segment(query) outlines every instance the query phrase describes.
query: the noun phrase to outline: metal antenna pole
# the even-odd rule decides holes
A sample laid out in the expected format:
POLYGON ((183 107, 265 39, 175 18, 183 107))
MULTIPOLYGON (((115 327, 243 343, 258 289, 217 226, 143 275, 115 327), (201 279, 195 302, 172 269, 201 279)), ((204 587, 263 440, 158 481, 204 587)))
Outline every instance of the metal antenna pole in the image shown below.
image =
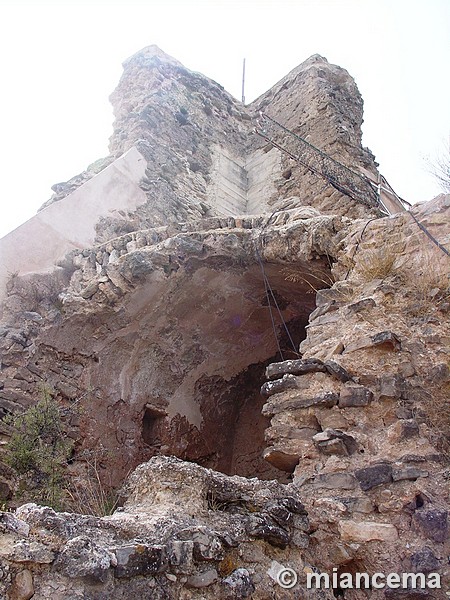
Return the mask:
POLYGON ((243 62, 243 66, 242 85, 242 103, 245 104, 245 72, 246 60, 244 57, 243 62))

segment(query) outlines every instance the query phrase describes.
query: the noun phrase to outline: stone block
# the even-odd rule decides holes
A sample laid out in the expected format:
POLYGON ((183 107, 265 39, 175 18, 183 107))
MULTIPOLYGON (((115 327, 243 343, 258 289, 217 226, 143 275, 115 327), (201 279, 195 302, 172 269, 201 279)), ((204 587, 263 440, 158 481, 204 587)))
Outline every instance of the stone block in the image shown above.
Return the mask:
POLYGON ((377 540, 385 542, 395 542, 398 538, 398 532, 394 525, 367 521, 363 521, 341 520, 338 525, 340 536, 343 541, 361 543, 377 540))
POLYGON ((372 308, 376 306, 376 301, 371 297, 367 297, 369 298, 364 298, 354 303, 347 305, 346 310, 349 314, 355 314, 368 309, 372 308))
POLYGON ((364 336, 348 344, 345 348, 345 353, 349 353, 358 350, 374 347, 378 347, 392 351, 399 351, 401 348, 401 342, 398 336, 390 330, 377 333, 371 336, 364 336))
POLYGON ((208 587, 217 581, 219 577, 216 568, 212 568, 205 571, 200 572, 190 576, 186 582, 186 586, 192 588, 204 588, 208 587))
POLYGON ((159 545, 150 546, 138 543, 119 547, 114 550, 117 562, 114 573, 117 578, 126 578, 141 575, 154 575, 164 571, 167 565, 167 558, 164 547, 159 545))
POLYGON ((290 523, 292 516, 291 512, 284 506, 277 503, 273 503, 266 507, 264 512, 271 518, 281 527, 288 527, 290 523))
POLYGON ((277 363, 273 363, 267 366, 266 371, 266 377, 271 380, 277 379, 286 374, 299 375, 314 372, 327 372, 324 364, 321 360, 313 358, 305 359, 290 360, 277 363))
POLYGON ((399 337, 393 332, 388 330, 388 331, 379 332, 371 337, 372 345, 375 346, 382 346, 388 349, 395 351, 399 351, 401 348, 401 341, 399 337))
POLYGON ((283 439, 297 440, 310 441, 317 432, 319 428, 312 428, 304 427, 298 428, 286 426, 273 426, 266 429, 264 436, 266 442, 271 443, 271 442, 276 443, 283 439))
POLYGON ((2 389, 0 392, 0 402, 4 401, 13 403, 18 404, 22 406, 27 407, 32 403, 32 398, 18 390, 6 389, 2 389))
POLYGON ((102 582, 106 581, 107 576, 107 572, 112 563, 113 555, 110 551, 98 545, 87 536, 82 535, 73 538, 66 542, 65 546, 55 562, 55 567, 67 577, 72 578, 88 577, 102 582))
POLYGON ((217 535, 213 532, 203 528, 202 530, 194 531, 192 535, 192 539, 194 543, 194 558, 198 561, 221 560, 223 557, 223 552, 222 545, 217 535))
MULTIPOLYGON (((30 540, 22 540, 17 541, 14 546, 14 551, 11 557, 16 563, 26 563, 51 564, 55 559, 55 553, 44 544, 38 541, 30 540)), ((95 555, 95 549, 93 553, 95 555)))
POLYGON ((349 425, 347 420, 345 411, 342 411, 336 406, 331 409, 333 410, 325 409, 320 409, 315 411, 318 421, 322 429, 326 429, 328 428, 344 430, 348 429, 349 425))
POLYGON ((402 420, 399 424, 399 428, 400 430, 399 435, 399 439, 402 440, 410 439, 419 435, 419 427, 417 422, 413 418, 408 420, 402 420))
POLYGON ((16 517, 13 513, 9 512, 0 512, 0 532, 4 528, 8 531, 13 532, 17 534, 21 537, 28 537, 30 529, 30 526, 24 521, 16 517))
POLYGON ((337 497, 335 500, 342 503, 350 513, 357 512, 365 514, 368 514, 374 511, 374 506, 371 500, 367 497, 337 497))
POLYGON ((264 383, 261 388, 261 395, 266 398, 284 391, 292 389, 297 389, 297 382, 296 377, 290 374, 286 374, 280 379, 278 379, 264 383))
POLYGON ((191 540, 170 540, 167 550, 167 554, 169 563, 178 568, 176 569, 182 572, 189 572, 193 563, 193 558, 194 542, 191 540))
POLYGON ((333 455, 340 456, 349 456, 345 445, 341 439, 335 438, 315 444, 318 449, 321 453, 329 456, 333 455))
POLYGON ((320 474, 315 477, 313 483, 314 487, 329 489, 338 489, 351 490, 355 489, 357 485, 357 481, 353 475, 349 473, 343 472, 337 472, 335 473, 330 473, 320 474))
POLYGON ((340 381, 343 382, 351 381, 351 377, 345 368, 340 365, 336 362, 331 360, 326 360, 324 363, 326 370, 331 376, 340 381))
POLYGON ((322 316, 329 312, 333 311, 338 310, 339 306, 333 301, 332 301, 316 308, 309 316, 309 324, 317 318, 322 316))
POLYGON ((340 408, 355 407, 360 407, 367 406, 373 399, 373 393, 366 387, 353 383, 347 383, 340 392, 339 402, 338 404, 340 408))
POLYGON ((397 419, 404 420, 411 420, 413 417, 413 410, 405 406, 401 406, 395 409, 395 415, 397 419))
POLYGON ((309 409, 304 409, 293 411, 287 411, 274 416, 271 423, 272 427, 277 426, 292 426, 298 428, 303 428, 305 427, 316 430, 316 432, 321 430, 321 429, 313 408, 309 409))
POLYGON ((424 508, 416 511, 413 517, 413 525, 427 538, 436 542, 441 543, 447 541, 448 531, 448 511, 443 509, 435 508, 424 508))
POLYGON ((410 466, 402 466, 398 467, 393 467, 392 472, 392 477, 394 481, 409 480, 415 480, 420 477, 428 477, 429 475, 428 471, 423 470, 416 467, 410 466))
POLYGON ((290 541, 290 534, 283 528, 275 524, 270 517, 262 514, 255 514, 250 517, 250 520, 247 526, 247 533, 252 537, 263 540, 276 547, 282 548, 286 548, 290 541))
POLYGON ((26 569, 19 572, 14 579, 14 581, 8 597, 11 600, 30 600, 33 596, 35 592, 32 573, 27 569, 26 569))
POLYGON ((403 377, 410 377, 414 376, 416 372, 413 364, 409 361, 404 361, 399 364, 399 374, 403 377))
POLYGON ((411 439, 419 436, 420 432, 419 425, 415 419, 403 419, 394 423, 394 425, 389 428, 388 433, 388 437, 389 441, 393 444, 397 444, 411 439))
POLYGON ((381 399, 388 398, 401 398, 406 388, 406 384, 404 379, 401 375, 397 374, 398 375, 383 375, 378 378, 378 385, 381 399))
POLYGON ((255 590, 255 586, 248 570, 244 568, 238 568, 232 572, 229 576, 223 579, 222 583, 226 590, 225 595, 225 600, 238 600, 242 598, 247 598, 251 596, 255 590))
POLYGON ((440 565, 440 561, 436 557, 432 550, 429 547, 425 546, 410 556, 411 566, 414 572, 419 573, 426 573, 435 572, 439 569, 440 565))
POLYGON ((293 411, 301 409, 306 409, 312 407, 317 407, 330 408, 338 404, 339 398, 339 394, 331 391, 323 391, 313 397, 307 398, 302 397, 299 392, 298 394, 294 394, 277 402, 277 399, 267 402, 263 407, 262 412, 265 416, 272 416, 279 413, 287 411, 293 411))
POLYGON ((288 453, 278 449, 271 448, 267 448, 264 452, 263 456, 265 460, 278 469, 285 472, 292 473, 295 469, 299 462, 300 458, 298 454, 294 454, 288 453))
POLYGON ((294 531, 291 538, 290 545, 292 545, 298 548, 300 548, 304 549, 308 548, 310 543, 310 539, 309 535, 298 530, 294 530, 294 531))
POLYGON ((354 453, 357 449, 357 444, 355 439, 351 436, 341 431, 329 428, 328 428, 323 431, 313 436, 313 441, 318 449, 325 454, 332 455, 334 454, 346 456, 354 453))
POLYGON ((363 491, 367 491, 379 485, 392 482, 392 466, 386 463, 381 463, 361 469, 355 471, 355 475, 363 491))

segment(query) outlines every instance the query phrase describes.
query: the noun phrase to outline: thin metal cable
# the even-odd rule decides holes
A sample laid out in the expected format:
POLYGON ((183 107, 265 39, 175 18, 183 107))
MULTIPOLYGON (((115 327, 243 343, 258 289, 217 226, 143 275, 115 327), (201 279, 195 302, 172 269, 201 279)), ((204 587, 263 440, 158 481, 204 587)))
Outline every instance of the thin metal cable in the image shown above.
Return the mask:
POLYGON ((272 297, 275 304, 283 325, 289 340, 295 353, 297 353, 298 355, 297 349, 294 343, 290 333, 279 306, 269 281, 264 271, 264 277, 266 278, 268 287, 272 297))
POLYGON ((279 354, 280 354, 281 361, 284 361, 284 357, 281 348, 278 338, 277 332, 272 310, 267 282, 264 271, 264 268, 258 252, 256 247, 256 252, 260 265, 263 277, 267 302, 269 310, 272 326, 273 331, 279 354))
MULTIPOLYGON (((255 127, 255 132, 281 151, 287 154, 292 159, 306 167, 313 173, 323 178, 336 189, 342 193, 358 201, 371 205, 367 200, 358 194, 355 194, 355 190, 350 190, 341 184, 343 183, 336 181, 325 173, 323 169, 319 169, 307 163, 289 150, 276 142, 265 132, 262 126, 260 131, 255 127)), ((285 127, 277 121, 267 115, 260 113, 260 118, 270 122, 312 149, 323 160, 327 159, 350 174, 372 186, 376 185, 370 180, 338 162, 326 153, 312 145, 300 136, 285 127)), ((415 216, 410 210, 407 210, 418 226, 437 247, 449 257, 450 253, 415 216)), ((390 188, 390 192, 396 197, 401 204, 411 206, 411 204, 399 196, 393 189, 385 177, 381 175, 382 181, 390 188)), ((382 203, 380 198, 378 198, 378 203, 382 203)), ((386 208, 388 215, 390 213, 386 208)))
POLYGON ((450 256, 450 252, 432 235, 429 231, 415 216, 411 211, 407 211, 419 227, 428 237, 434 244, 448 256, 450 256))
MULTIPOLYGON (((281 356, 282 356, 281 350, 276 333, 271 307, 269 292, 277 309, 279 315, 283 326, 285 330, 289 340, 295 353, 298 354, 297 348, 296 347, 283 316, 266 273, 260 254, 256 245, 255 246, 255 250, 258 261, 262 272, 266 293, 268 299, 272 322, 273 323, 274 331, 281 356)), ((260 243, 261 241, 260 237, 259 239, 260 243)))
POLYGON ((377 207, 378 201, 375 190, 375 184, 365 177, 342 164, 324 152, 314 146, 301 137, 285 127, 275 120, 267 115, 260 112, 260 119, 267 123, 271 123, 288 135, 296 139, 298 143, 302 144, 307 153, 318 166, 306 161, 299 155, 292 152, 285 147, 277 143, 257 120, 257 124, 260 129, 255 128, 255 132, 271 144, 287 154, 296 161, 302 164, 316 174, 327 180, 332 186, 343 194, 348 196, 371 207, 377 207))

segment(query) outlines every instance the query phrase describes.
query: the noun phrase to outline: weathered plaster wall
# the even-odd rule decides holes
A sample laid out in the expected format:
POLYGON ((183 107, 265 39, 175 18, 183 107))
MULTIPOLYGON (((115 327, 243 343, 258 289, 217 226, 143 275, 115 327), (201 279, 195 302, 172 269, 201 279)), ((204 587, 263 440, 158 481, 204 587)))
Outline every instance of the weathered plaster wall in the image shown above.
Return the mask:
POLYGON ((266 151, 259 149, 240 156, 233 156, 223 148, 218 146, 214 149, 213 162, 209 192, 209 201, 218 215, 245 215, 262 214, 268 209, 269 203, 276 193, 275 180, 281 176, 281 160, 280 151, 275 148, 266 151))
POLYGON ((138 185, 145 172, 146 162, 136 148, 132 148, 112 164, 61 201, 52 204, 40 211, 36 215, 0 240, 0 303, 4 298, 6 281, 11 273, 23 274, 48 271, 53 269, 57 261, 73 248, 85 248, 93 244, 96 236, 96 227, 101 217, 111 216, 120 211, 133 211, 147 200, 146 195, 138 185))

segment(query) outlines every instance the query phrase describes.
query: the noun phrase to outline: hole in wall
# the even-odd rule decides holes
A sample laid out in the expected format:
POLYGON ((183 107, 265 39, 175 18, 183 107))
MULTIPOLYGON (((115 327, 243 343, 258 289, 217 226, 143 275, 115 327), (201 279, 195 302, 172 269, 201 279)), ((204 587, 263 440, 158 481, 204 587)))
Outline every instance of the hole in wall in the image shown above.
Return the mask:
POLYGON ((144 444, 150 447, 157 447, 161 445, 161 441, 160 438, 162 421, 166 415, 165 411, 157 407, 147 404, 144 410, 144 413, 142 419, 142 429, 141 433, 144 444))
MULTIPOLYGON (((243 365, 235 375, 229 378, 219 375, 198 375, 190 401, 200 408, 202 422, 199 428, 190 424, 186 418, 176 415, 169 420, 164 414, 147 405, 142 421, 142 438, 147 447, 147 455, 158 453, 172 455, 227 474, 265 480, 274 479, 287 484, 290 480, 290 474, 275 467, 263 459, 264 450, 268 447, 264 435, 270 424, 270 419, 261 414, 265 400, 260 393, 261 386, 266 381, 265 370, 269 363, 300 358, 299 345, 306 337, 306 327, 309 315, 316 305, 314 296, 303 290, 300 282, 287 280, 279 268, 272 267, 273 272, 269 274, 273 293, 270 299, 275 328, 273 333, 266 295, 260 295, 261 278, 258 272, 246 278, 246 298, 253 298, 253 304, 249 306, 251 318, 240 310, 240 300, 228 296, 225 316, 221 315, 221 322, 227 321, 230 325, 228 333, 220 332, 222 344, 226 344, 228 335, 230 352, 225 363, 226 367, 243 365), (245 365, 245 360, 249 358, 250 347, 244 345, 242 352, 236 342, 236 335, 252 337, 255 331, 265 333, 260 335, 263 342, 255 351, 268 358, 245 365), (282 311, 285 327, 275 304, 282 311), (278 344, 282 352, 277 351, 278 344)), ((214 335, 214 330, 206 332, 208 336, 214 335)), ((201 340, 206 345, 205 332, 201 340)))
MULTIPOLYGON (((355 560, 351 560, 337 568, 337 572, 331 574, 330 579, 330 583, 335 584, 331 579, 336 578, 337 586, 332 586, 332 592, 335 598, 344 598, 348 597, 347 592, 349 588, 345 586, 345 583, 348 583, 348 575, 350 575, 352 581, 358 581, 358 577, 357 573, 365 573, 366 570, 360 562, 355 560), (341 575, 344 575, 344 580, 341 581, 341 575), (339 587, 341 582, 344 586, 345 587, 339 587)), ((362 584, 365 585, 366 579, 362 579, 362 584)), ((366 581, 370 586, 370 580, 366 581)))
POLYGON ((421 494, 417 494, 415 497, 414 501, 415 509, 418 509, 423 507, 425 503, 425 501, 422 495, 421 494))
MULTIPOLYGON (((271 305, 275 328, 274 332, 259 265, 244 266, 216 265, 212 267, 199 267, 188 273, 181 284, 177 281, 177 295, 172 296, 166 291, 168 301, 160 304, 159 318, 164 326, 155 332, 150 328, 141 330, 138 338, 128 340, 110 350, 109 367, 112 373, 119 354, 126 361, 131 347, 141 343, 142 351, 134 353, 130 380, 134 396, 126 399, 109 422, 113 425, 101 431, 104 447, 115 448, 120 444, 128 449, 119 459, 114 452, 109 468, 114 471, 118 485, 129 470, 156 455, 172 455, 232 475, 289 482, 289 474, 274 467, 262 458, 267 445, 264 437, 271 420, 260 413, 265 402, 259 390, 265 381, 265 368, 269 363, 299 358, 298 347, 305 338, 309 314, 315 309, 315 298, 302 279, 294 281, 286 277, 281 264, 265 264, 265 271, 283 316, 271 305), (158 360, 148 354, 147 349, 156 345, 157 334, 158 360), (151 398, 157 403, 171 408, 170 416, 159 406, 149 403, 151 398), (177 404, 169 405, 175 393, 182 409, 177 412, 177 404), (282 317, 287 325, 289 336, 282 323, 282 317), (201 418, 195 419, 196 409, 201 418), (279 343, 283 356, 277 351, 279 343)), ((311 272, 311 264, 291 264, 292 269, 301 273, 311 272)), ((322 261, 313 265, 319 275, 328 266, 322 261)), ((150 307, 152 322, 156 322, 155 309, 150 307)), ((98 430, 91 429, 90 437, 98 436, 98 430)))
POLYGON ((219 377, 204 377, 198 382, 196 393, 203 414, 204 424, 201 433, 207 445, 212 451, 209 458, 204 465, 229 475, 238 475, 246 477, 257 477, 261 479, 275 479, 287 481, 287 476, 276 469, 264 460, 262 455, 266 445, 264 434, 270 423, 270 419, 262 415, 261 410, 265 401, 260 394, 260 388, 265 379, 264 375, 266 366, 277 358, 273 357, 262 363, 253 364, 228 381, 219 377))
MULTIPOLYGON (((298 359, 301 355, 299 349, 300 344, 306 337, 306 330, 305 328, 308 323, 308 319, 304 316, 292 319, 286 323, 287 331, 283 326, 281 329, 279 339, 280 347, 283 354, 282 360, 298 359)), ((277 360, 281 360, 281 357, 277 356, 277 360)))

